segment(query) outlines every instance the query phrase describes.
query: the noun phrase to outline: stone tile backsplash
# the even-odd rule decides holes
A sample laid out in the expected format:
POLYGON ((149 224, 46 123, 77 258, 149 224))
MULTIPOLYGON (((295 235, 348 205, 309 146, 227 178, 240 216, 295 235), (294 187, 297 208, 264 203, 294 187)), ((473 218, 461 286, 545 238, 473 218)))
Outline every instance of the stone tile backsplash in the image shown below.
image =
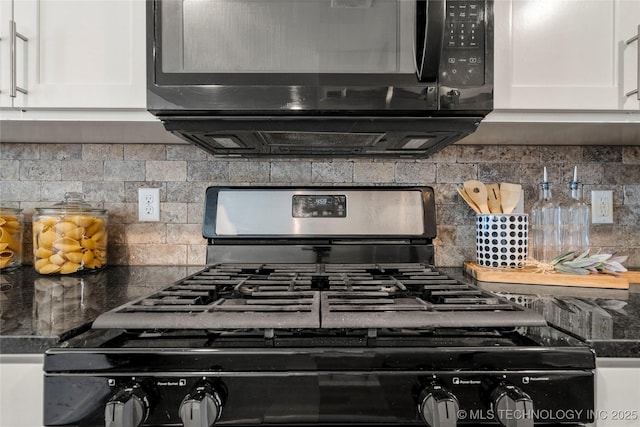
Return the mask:
POLYGON ((64 199, 65 191, 82 191, 89 203, 109 209, 109 264, 150 264, 204 265, 206 241, 200 236, 205 188, 211 185, 431 185, 436 192, 438 235, 436 242, 436 264, 440 266, 460 266, 463 261, 475 259, 474 215, 454 189, 467 179, 478 179, 485 182, 520 182, 525 190, 525 211, 529 211, 538 194, 537 186, 543 166, 547 166, 555 192, 564 192, 576 164, 583 184, 585 202, 590 203, 590 190, 612 190, 614 195, 614 224, 591 226, 593 249, 608 251, 616 249, 629 256, 627 267, 640 267, 640 146, 540 146, 456 145, 448 147, 428 159, 408 160, 321 159, 311 160, 219 159, 191 145, 112 144, 1 144, 0 149, 0 204, 24 209, 27 226, 25 241, 26 263, 32 262, 30 222, 35 207, 46 206, 64 199), (157 223, 140 223, 137 219, 137 192, 140 187, 160 188, 161 221, 157 223))

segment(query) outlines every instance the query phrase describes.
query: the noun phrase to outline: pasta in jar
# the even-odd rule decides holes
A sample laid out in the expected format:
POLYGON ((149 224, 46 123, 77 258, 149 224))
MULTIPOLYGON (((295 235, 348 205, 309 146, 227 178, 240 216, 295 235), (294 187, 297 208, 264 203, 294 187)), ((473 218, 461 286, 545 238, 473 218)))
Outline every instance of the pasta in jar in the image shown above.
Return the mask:
POLYGON ((5 207, 0 207, 0 270, 22 266, 23 225, 23 216, 20 209, 5 207))
POLYGON ((106 210, 92 207, 84 201, 83 195, 79 193, 66 193, 66 200, 47 208, 37 208, 33 220, 33 234, 34 268, 39 274, 70 274, 82 271, 99 270, 107 265, 107 219, 106 210))

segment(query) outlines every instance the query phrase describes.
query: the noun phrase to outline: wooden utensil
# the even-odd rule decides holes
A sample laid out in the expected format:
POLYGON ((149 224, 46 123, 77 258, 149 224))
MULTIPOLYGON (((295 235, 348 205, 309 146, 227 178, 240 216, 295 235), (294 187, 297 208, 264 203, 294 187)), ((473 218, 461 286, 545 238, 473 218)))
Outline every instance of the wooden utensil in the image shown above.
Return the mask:
POLYGON ((495 183, 491 184, 487 184, 486 186, 488 197, 488 207, 491 213, 502 213, 501 201, 501 197, 499 184, 495 183))
POLYGON ((481 213, 480 210, 470 197, 466 194, 465 190, 458 187, 456 187, 457 190, 460 195, 467 203, 477 214, 481 213))
POLYGON ((483 215, 491 213, 488 207, 487 191, 486 187, 482 182, 475 180, 468 180, 463 183, 464 189, 466 193, 474 202, 478 207, 483 215))
POLYGON ((520 200, 520 198, 522 187, 520 184, 505 183, 501 183, 500 186, 501 204, 503 213, 511 213, 520 200))

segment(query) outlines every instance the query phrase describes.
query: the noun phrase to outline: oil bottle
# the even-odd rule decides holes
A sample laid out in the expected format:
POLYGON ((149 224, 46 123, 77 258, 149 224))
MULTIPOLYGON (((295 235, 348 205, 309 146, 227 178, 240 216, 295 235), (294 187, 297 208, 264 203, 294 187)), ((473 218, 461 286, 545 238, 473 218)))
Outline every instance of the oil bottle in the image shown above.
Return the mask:
POLYGON ((544 167, 543 174, 543 179, 539 186, 540 190, 539 197, 532 207, 531 214, 531 254, 534 259, 540 262, 548 263, 554 258, 562 252, 562 240, 560 210, 560 205, 553 197, 551 184, 548 180, 546 167, 544 167))
POLYGON ((577 166, 574 166, 573 178, 569 185, 569 192, 568 196, 560 205, 560 217, 562 233, 562 253, 573 251, 581 253, 589 249, 590 245, 589 236, 590 214, 589 207, 582 199, 582 184, 578 181, 577 174, 577 166))

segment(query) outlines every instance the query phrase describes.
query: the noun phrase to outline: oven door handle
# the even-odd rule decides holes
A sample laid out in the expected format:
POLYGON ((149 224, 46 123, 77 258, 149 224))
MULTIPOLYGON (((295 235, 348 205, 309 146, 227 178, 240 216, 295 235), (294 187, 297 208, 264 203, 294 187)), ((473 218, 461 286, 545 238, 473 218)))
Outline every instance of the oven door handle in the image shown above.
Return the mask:
POLYGON ((415 51, 415 63, 417 79, 421 82, 436 82, 438 78, 439 67, 442 50, 444 34, 445 16, 445 0, 416 0, 416 22, 414 47, 415 51))

